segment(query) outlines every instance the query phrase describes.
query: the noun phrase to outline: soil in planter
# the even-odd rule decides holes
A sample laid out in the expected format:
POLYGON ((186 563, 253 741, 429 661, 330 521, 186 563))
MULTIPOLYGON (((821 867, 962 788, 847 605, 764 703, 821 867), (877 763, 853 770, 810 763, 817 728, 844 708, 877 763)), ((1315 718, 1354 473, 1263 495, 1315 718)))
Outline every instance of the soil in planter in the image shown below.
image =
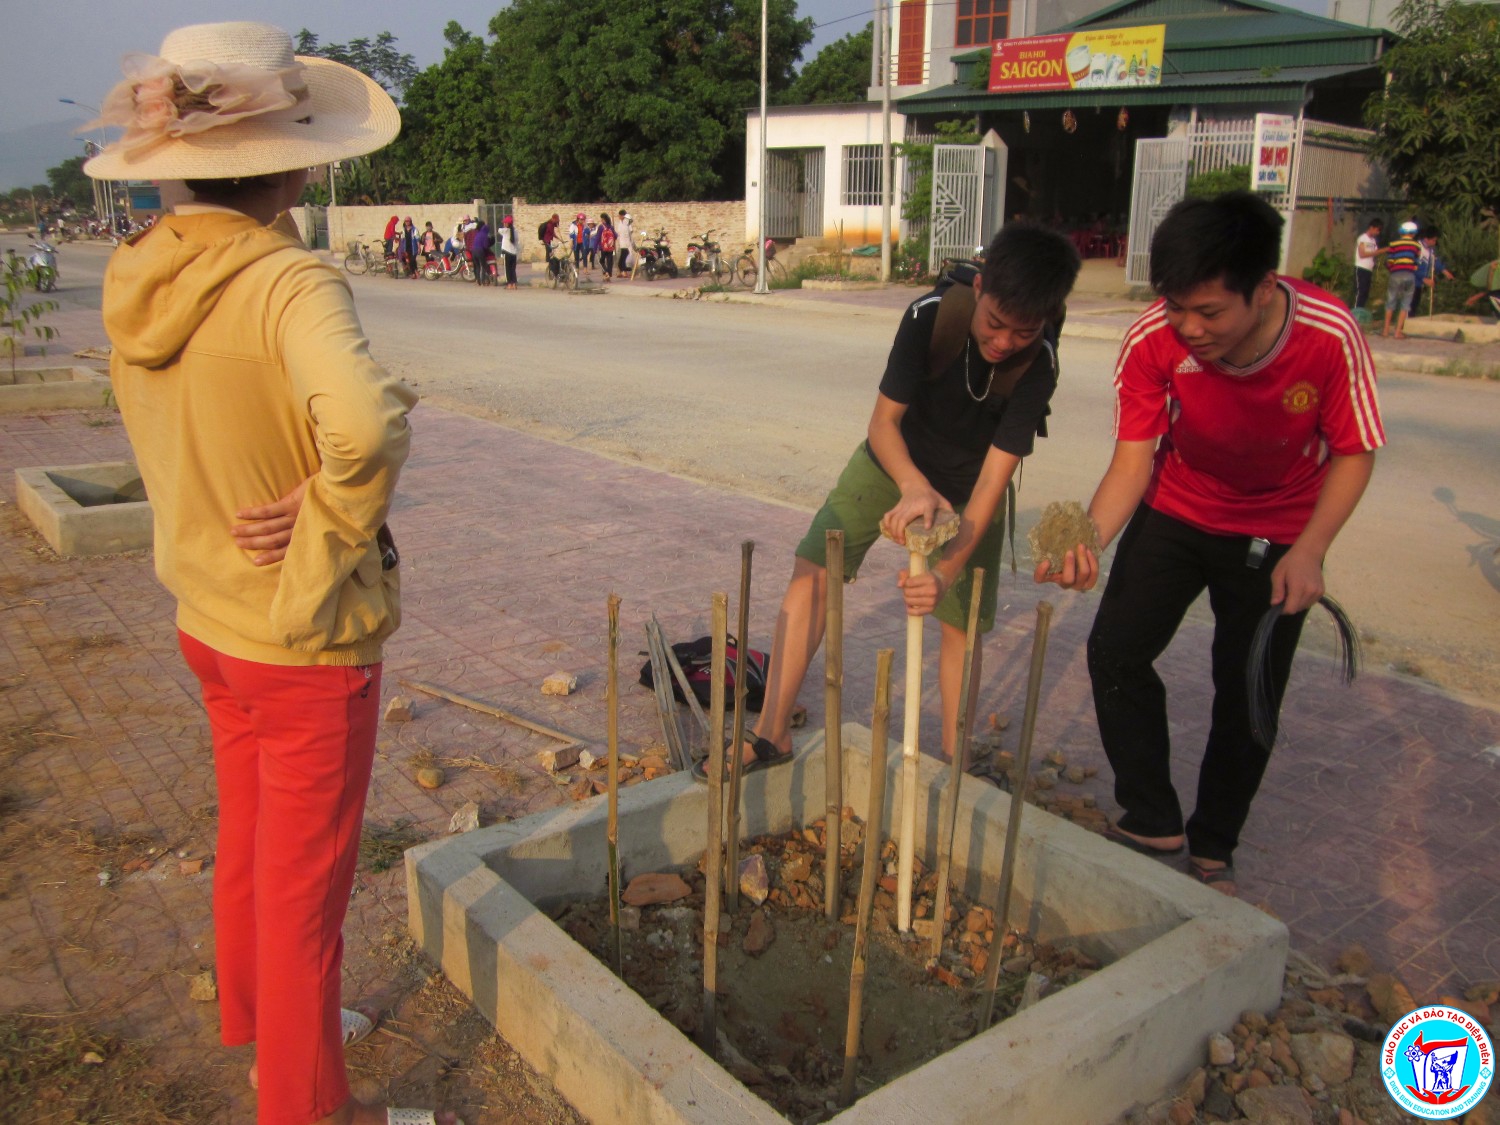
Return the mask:
MULTIPOLYGON (((759 854, 767 867, 769 895, 760 907, 742 892, 737 915, 722 920, 718 956, 717 1061, 790 1121, 817 1122, 833 1115, 842 1071, 858 889, 863 859, 863 825, 846 809, 842 834, 841 919, 831 923, 823 914, 823 821, 786 835, 751 839, 741 849, 741 860, 759 854)), ((992 912, 950 892, 943 956, 933 971, 928 970, 935 875, 918 866, 914 937, 895 933, 895 846, 886 840, 867 953, 858 1093, 865 1094, 975 1035, 983 1007, 982 983, 995 921, 992 912)), ((704 877, 700 870, 681 873, 691 893, 674 901, 621 909, 625 983, 689 1037, 696 1037, 701 1016, 704 877)), ((1014 1013, 1025 992, 1035 998, 1090 975, 1100 965, 1075 948, 1035 942, 1014 933, 1007 939, 996 1010, 1004 1017, 1014 1013)), ((570 903, 553 915, 566 932, 608 966, 613 966, 607 899, 570 903)))

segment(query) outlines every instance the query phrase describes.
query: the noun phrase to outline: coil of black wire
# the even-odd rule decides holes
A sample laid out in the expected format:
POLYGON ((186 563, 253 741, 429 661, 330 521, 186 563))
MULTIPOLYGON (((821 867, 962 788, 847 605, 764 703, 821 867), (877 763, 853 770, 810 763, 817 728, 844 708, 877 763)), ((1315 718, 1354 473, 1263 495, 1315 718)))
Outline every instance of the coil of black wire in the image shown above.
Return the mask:
MULTIPOLYGON (((1253 636, 1246 668, 1246 687, 1252 737, 1259 746, 1268 751, 1273 748, 1278 728, 1279 708, 1272 696, 1271 640, 1275 626, 1283 614, 1281 607, 1273 606, 1262 617, 1253 636)), ((1346 685, 1352 683, 1359 669, 1361 655, 1358 636, 1347 614, 1338 602, 1325 595, 1318 602, 1332 618, 1337 639, 1337 660, 1341 677, 1346 685)))

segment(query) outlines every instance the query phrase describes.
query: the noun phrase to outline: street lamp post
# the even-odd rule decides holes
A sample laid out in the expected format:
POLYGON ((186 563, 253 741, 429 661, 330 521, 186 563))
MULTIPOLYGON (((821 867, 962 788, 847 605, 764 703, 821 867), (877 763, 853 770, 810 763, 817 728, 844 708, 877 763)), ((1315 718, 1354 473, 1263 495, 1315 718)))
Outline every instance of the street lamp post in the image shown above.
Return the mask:
MULTIPOLYGON (((115 227, 113 181, 101 181, 94 181, 95 208, 96 216, 105 219, 112 233, 115 227)), ((71 105, 88 111, 97 117, 101 111, 96 107, 68 98, 58 98, 61 103, 71 105)), ((105 138, 101 129, 95 151, 102 150, 105 143, 105 138)))

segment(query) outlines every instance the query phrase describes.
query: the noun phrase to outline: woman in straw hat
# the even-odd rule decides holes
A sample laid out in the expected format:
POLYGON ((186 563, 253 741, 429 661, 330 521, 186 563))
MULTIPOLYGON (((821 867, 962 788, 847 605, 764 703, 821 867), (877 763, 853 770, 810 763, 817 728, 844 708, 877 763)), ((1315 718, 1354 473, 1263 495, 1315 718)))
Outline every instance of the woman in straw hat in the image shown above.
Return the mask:
POLYGON ((351 1100, 342 1047, 371 1028, 375 1012, 340 1012, 342 927, 353 878, 378 716, 382 642, 399 623, 397 558, 384 522, 410 439, 406 418, 416 396, 372 361, 346 282, 304 248, 284 213, 301 195, 311 166, 376 151, 399 132, 398 110, 379 86, 348 66, 296 56, 287 32, 261 23, 219 23, 170 32, 157 55, 126 55, 126 79, 106 97, 100 121, 126 132, 85 167, 96 178, 183 181, 190 200, 113 255, 104 282, 103 317, 113 345, 111 381, 154 509, 156 573, 177 600, 180 648, 199 680, 212 733, 220 805, 213 906, 223 1043, 256 1043, 259 1123, 455 1123, 452 1114, 376 1109, 351 1100))

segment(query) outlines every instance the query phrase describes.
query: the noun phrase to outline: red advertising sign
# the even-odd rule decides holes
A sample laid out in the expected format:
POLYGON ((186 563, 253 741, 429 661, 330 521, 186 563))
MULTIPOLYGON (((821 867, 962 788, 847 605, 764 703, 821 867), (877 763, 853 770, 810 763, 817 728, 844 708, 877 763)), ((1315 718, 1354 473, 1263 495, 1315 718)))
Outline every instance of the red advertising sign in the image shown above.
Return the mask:
POLYGON ((1159 85, 1165 34, 1165 24, 1120 28, 1102 28, 998 41, 993 44, 989 85, 991 92, 1016 92, 1098 88, 1103 89, 1159 85))

